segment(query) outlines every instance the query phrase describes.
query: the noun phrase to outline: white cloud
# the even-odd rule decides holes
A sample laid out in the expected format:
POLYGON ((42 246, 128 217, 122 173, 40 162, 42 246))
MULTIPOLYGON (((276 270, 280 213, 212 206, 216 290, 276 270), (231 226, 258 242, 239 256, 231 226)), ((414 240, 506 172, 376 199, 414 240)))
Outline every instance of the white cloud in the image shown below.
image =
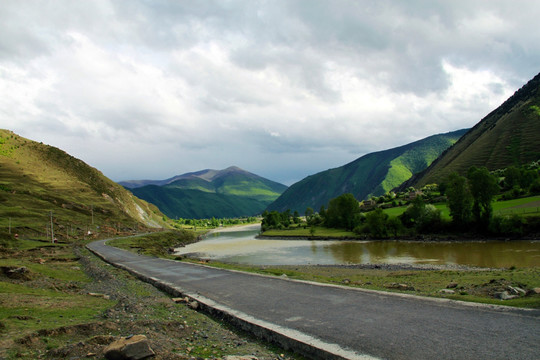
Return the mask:
POLYGON ((0 15, 0 124, 24 136, 58 146, 92 164, 114 179, 167 177, 183 172, 237 165, 275 180, 289 183, 312 173, 342 165, 368 152, 395 147, 435 133, 471 127, 539 71, 540 35, 536 28, 540 5, 525 1, 432 2, 416 1, 276 1, 271 3, 247 1, 218 2, 211 1, 113 2, 104 0, 43 3, 7 2, 0 15))

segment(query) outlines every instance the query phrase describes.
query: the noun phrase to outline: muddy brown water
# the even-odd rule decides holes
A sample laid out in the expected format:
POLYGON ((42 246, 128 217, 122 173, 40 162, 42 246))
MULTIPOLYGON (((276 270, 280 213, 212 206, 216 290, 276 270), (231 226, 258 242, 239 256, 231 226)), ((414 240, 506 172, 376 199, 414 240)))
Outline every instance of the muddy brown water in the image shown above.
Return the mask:
POLYGON ((461 265, 481 267, 540 267, 540 241, 479 241, 425 242, 403 241, 355 241, 331 240, 321 241, 299 240, 278 240, 256 239, 259 230, 251 228, 240 231, 232 231, 211 234, 200 242, 177 249, 177 255, 195 254, 199 257, 226 262, 242 264, 259 265, 358 264, 416 264, 461 265))

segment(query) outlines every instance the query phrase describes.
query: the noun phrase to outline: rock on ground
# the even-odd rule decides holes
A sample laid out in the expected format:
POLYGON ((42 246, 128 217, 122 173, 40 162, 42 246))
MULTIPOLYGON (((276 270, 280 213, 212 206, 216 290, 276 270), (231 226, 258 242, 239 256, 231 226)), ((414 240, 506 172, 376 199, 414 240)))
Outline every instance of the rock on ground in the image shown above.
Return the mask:
POLYGON ((135 335, 126 338, 122 338, 108 345, 104 350, 104 356, 109 360, 139 360, 146 359, 155 355, 154 351, 151 348, 148 340, 145 335, 135 335))

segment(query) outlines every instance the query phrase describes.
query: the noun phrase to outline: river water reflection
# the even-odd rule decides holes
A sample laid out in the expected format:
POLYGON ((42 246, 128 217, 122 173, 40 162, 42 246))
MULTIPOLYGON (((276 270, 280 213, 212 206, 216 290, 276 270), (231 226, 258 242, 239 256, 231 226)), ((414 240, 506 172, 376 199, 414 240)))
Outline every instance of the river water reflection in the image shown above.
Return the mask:
POLYGON ((210 234, 205 240, 176 250, 178 255, 196 253, 201 257, 232 263, 260 265, 295 265, 318 264, 373 264, 377 263, 434 264, 453 264, 483 267, 540 266, 540 241, 517 241, 439 242, 435 243, 425 242, 390 241, 320 241, 298 240, 255 240, 258 230, 251 229, 243 231, 227 232, 210 234))

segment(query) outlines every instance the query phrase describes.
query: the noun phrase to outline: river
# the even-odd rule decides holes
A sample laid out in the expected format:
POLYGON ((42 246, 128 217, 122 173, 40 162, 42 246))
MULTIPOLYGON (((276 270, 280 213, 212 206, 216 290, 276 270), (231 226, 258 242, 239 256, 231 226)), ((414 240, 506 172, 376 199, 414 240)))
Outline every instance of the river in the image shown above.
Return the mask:
POLYGON ((332 240, 319 241, 301 240, 271 240, 255 238, 259 231, 258 227, 251 226, 236 230, 227 229, 221 232, 211 233, 201 241, 176 250, 176 255, 197 254, 198 257, 230 263, 258 265, 323 265, 346 264, 417 264, 462 265, 482 267, 540 267, 540 241, 473 241, 455 242, 375 241, 354 241, 332 240))

